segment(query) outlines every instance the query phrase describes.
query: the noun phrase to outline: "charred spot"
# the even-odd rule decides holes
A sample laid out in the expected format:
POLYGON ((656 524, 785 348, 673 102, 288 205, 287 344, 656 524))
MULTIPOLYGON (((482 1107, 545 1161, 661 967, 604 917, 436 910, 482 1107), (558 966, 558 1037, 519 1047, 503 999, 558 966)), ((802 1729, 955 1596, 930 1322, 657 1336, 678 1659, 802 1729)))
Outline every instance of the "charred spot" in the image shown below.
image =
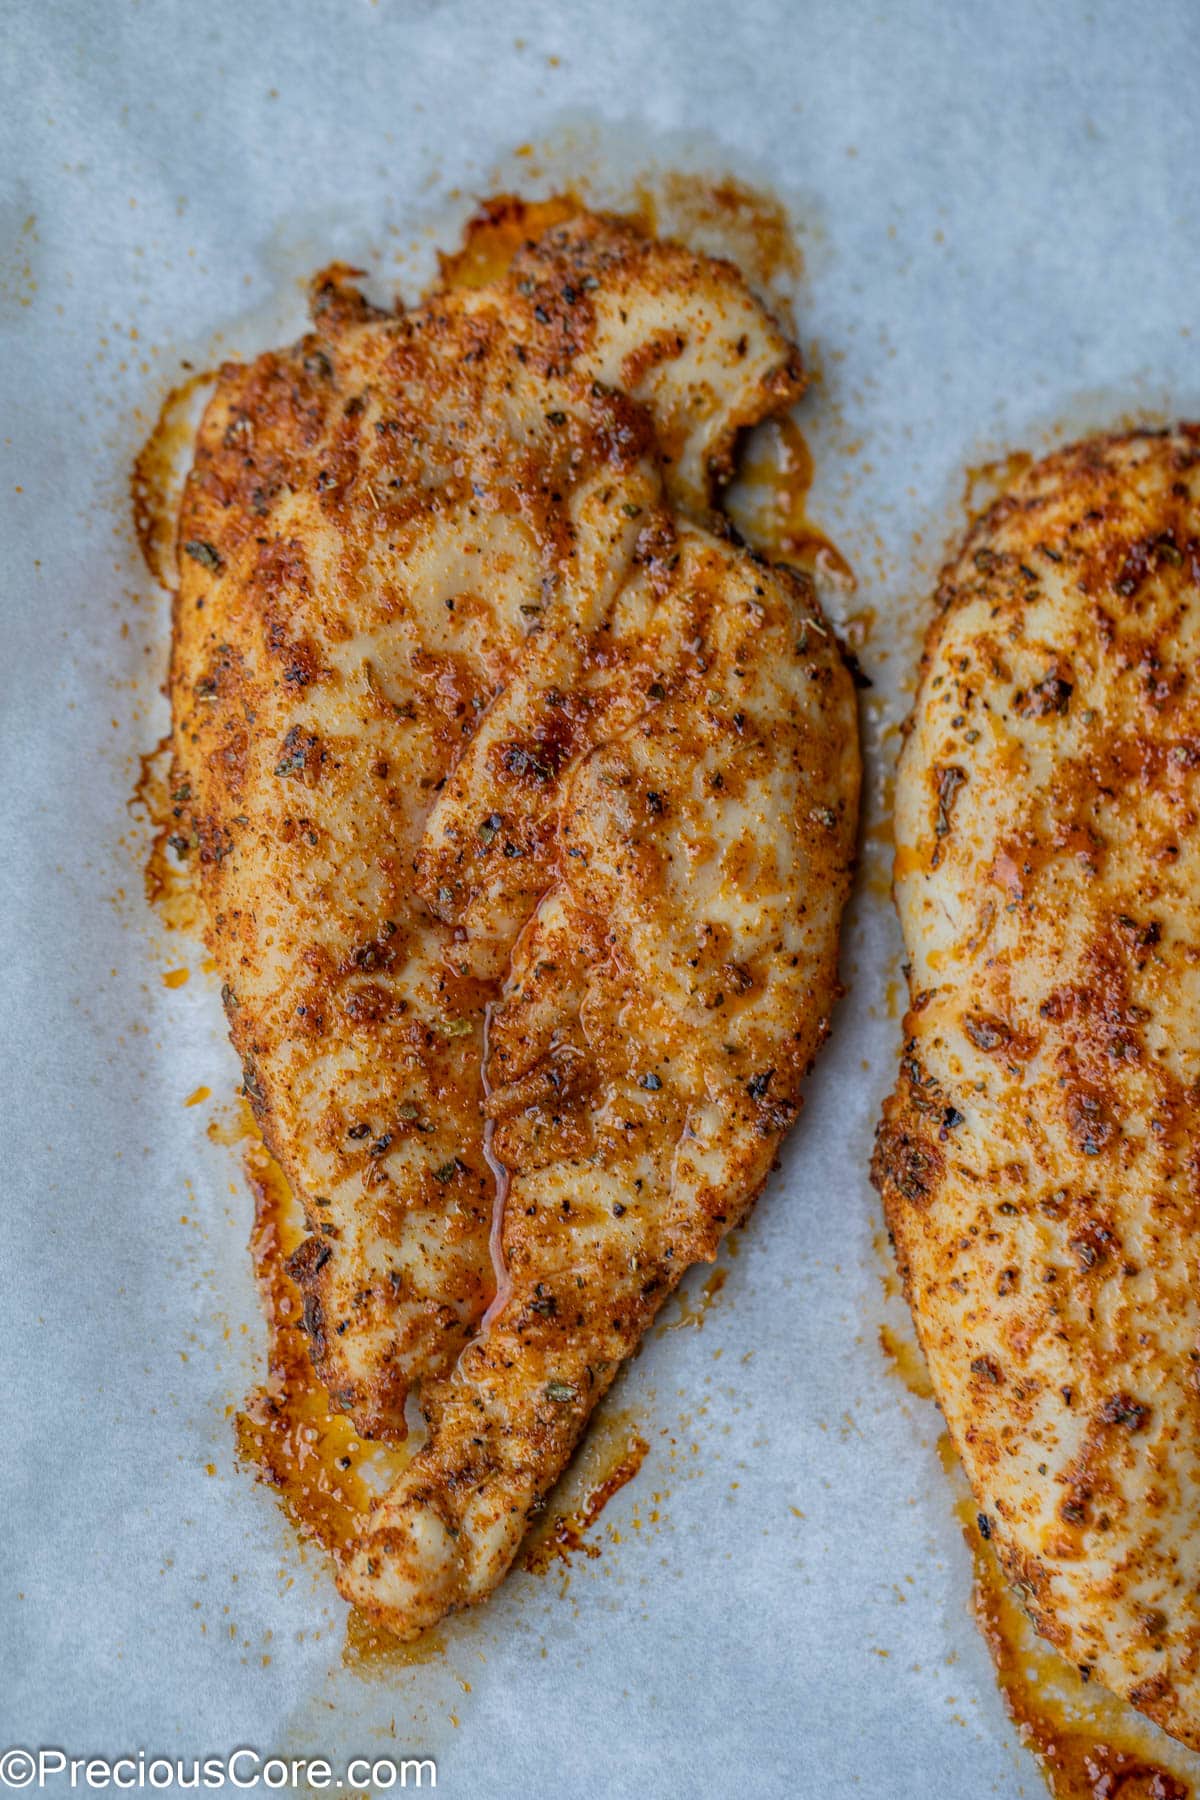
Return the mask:
POLYGON ((871 1170, 871 1179, 878 1190, 890 1187, 909 1203, 918 1206, 926 1204, 936 1184, 941 1168, 940 1158, 931 1146, 888 1124, 880 1125, 871 1170))
POLYGON ((947 1105, 943 1112, 939 1128, 939 1141, 946 1142, 950 1133, 965 1121, 965 1115, 958 1109, 952 1105, 947 1105))
POLYGON ((723 980, 736 994, 745 994, 754 987, 754 976, 744 964, 729 962, 722 965, 721 972, 723 980))
POLYGON ((1123 1392, 1111 1397, 1103 1403, 1099 1411, 1099 1419, 1105 1424, 1121 1426, 1134 1433, 1141 1431, 1148 1424, 1151 1408, 1123 1392))
POLYGON ((760 1136, 768 1137, 774 1132, 784 1133, 789 1129, 797 1111, 796 1105, 791 1100, 781 1099, 767 1105, 760 1111, 758 1128, 760 1136))
POLYGON ((993 1015, 970 1013, 964 1017, 963 1028, 966 1035, 973 1044, 982 1051, 991 1052, 1006 1046, 1011 1040, 1011 1030, 1006 1023, 993 1015))
POLYGON ((317 736, 298 725, 293 725, 286 734, 281 747, 280 758, 274 769, 275 776, 282 779, 291 778, 313 779, 319 772, 324 756, 317 736))
POLYGON ((1066 679, 1056 671, 1052 671, 1028 690, 1015 693, 1013 703, 1014 709, 1020 717, 1039 719, 1057 715, 1064 715, 1068 712, 1074 684, 1066 679))
POLYGON ((313 346, 307 350, 303 358, 303 369, 313 380, 326 381, 333 379, 334 369, 332 360, 323 349, 313 346))
POLYGON ((775 1073, 774 1068, 755 1073, 746 1084, 746 1091, 750 1098, 756 1101, 760 1101, 766 1098, 775 1073))
POLYGON ((1125 599, 1134 595, 1148 576, 1164 566, 1182 567, 1185 559, 1172 529, 1138 541, 1129 546, 1114 584, 1115 591, 1125 599))
POLYGON ((194 539, 184 542, 183 549, 187 556, 211 572, 218 573, 223 567, 223 561, 216 547, 208 540, 194 539))
POLYGON ((540 746, 533 748, 519 744, 509 744, 503 748, 501 755, 501 765, 505 773, 530 782, 541 783, 550 780, 555 772, 553 762, 544 755, 540 746))
POLYGON ((311 1283, 329 1261, 332 1253, 327 1243, 317 1236, 309 1236, 287 1260, 287 1273, 296 1284, 303 1287, 311 1283))
POLYGON ((971 1372, 982 1380, 994 1386, 1002 1385, 1004 1381, 1003 1371, 994 1358, 988 1355, 982 1355, 973 1359, 970 1365, 971 1372))
POLYGON ((1117 922, 1122 932, 1129 937, 1135 946, 1141 948, 1149 948, 1161 942, 1162 932, 1161 923, 1156 920, 1140 923, 1128 915, 1118 915, 1117 922))
POLYGON ((257 1117, 266 1103, 258 1072, 254 1061, 248 1058, 243 1065, 243 1091, 257 1117))
POLYGON ((352 278, 360 273, 344 263, 335 263, 315 276, 309 287, 309 311, 312 318, 322 320, 326 331, 339 332, 349 326, 362 323, 379 314, 354 284, 352 278))
POLYGON ((314 1358, 324 1357, 327 1345, 323 1307, 318 1295, 306 1292, 303 1305, 302 1328, 309 1337, 314 1358))
POLYGON ((1079 1086, 1068 1094, 1065 1110, 1067 1124, 1078 1150, 1085 1156, 1098 1156, 1110 1145, 1117 1135, 1117 1127, 1107 1115, 1101 1097, 1091 1089, 1079 1086))
MULTIPOLYGON (((1134 1707, 1149 1712, 1152 1707, 1170 1696, 1172 1690, 1169 1679, 1160 1672, 1139 1682, 1129 1690, 1128 1699, 1134 1707)), ((1189 1790, 1164 1771, 1156 1770, 1153 1775, 1158 1789, 1154 1794, 1154 1800, 1189 1800, 1189 1790)))
POLYGON ((350 965, 355 971, 371 972, 390 968, 394 960, 394 953, 389 943, 385 939, 379 938, 356 947, 351 951, 350 965))
POLYGON ((1098 1221, 1091 1221, 1068 1239, 1068 1246, 1081 1271, 1085 1273, 1111 1259, 1115 1244, 1114 1236, 1109 1229, 1098 1221))
POLYGON ((942 766, 934 765, 932 772, 937 805, 935 829, 938 838, 950 833, 954 807, 961 788, 966 785, 968 778, 966 772, 957 765, 942 766))

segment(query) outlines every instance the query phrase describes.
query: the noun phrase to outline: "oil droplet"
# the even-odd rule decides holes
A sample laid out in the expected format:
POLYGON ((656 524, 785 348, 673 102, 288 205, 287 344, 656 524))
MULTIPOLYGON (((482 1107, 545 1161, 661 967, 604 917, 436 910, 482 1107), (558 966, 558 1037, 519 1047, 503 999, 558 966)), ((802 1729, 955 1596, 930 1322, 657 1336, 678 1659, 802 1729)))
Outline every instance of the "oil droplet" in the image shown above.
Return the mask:
POLYGON ((244 1096, 239 1096, 230 1116, 212 1118, 206 1128, 206 1133, 210 1140, 225 1147, 232 1147, 259 1137, 258 1129, 252 1110, 244 1096))
POLYGON ((170 989, 179 989, 189 980, 190 971, 185 967, 164 972, 162 976, 163 985, 170 989))
POLYGON ((574 195, 562 194, 540 201, 527 202, 513 195, 498 195, 486 200, 464 229, 462 248, 452 254, 438 256, 442 286, 448 288, 482 288, 502 279, 524 243, 535 241, 553 227, 579 214, 583 205, 574 195))
POLYGON ((900 1336, 884 1323, 879 1326, 879 1341, 893 1371, 913 1396, 923 1400, 934 1398, 933 1385, 922 1350, 916 1340, 900 1336))
POLYGON ((853 569, 831 540, 809 517, 808 502, 814 475, 813 459, 805 438, 792 418, 769 420, 750 433, 735 480, 724 496, 723 505, 741 536, 757 550, 852 590, 858 585, 853 569))
POLYGON ((186 1107, 193 1107, 202 1103, 211 1097, 211 1090, 208 1086, 200 1085, 188 1096, 185 1102, 186 1107))
MULTIPOLYGON (((729 1270, 718 1264, 711 1271, 695 1299, 686 1287, 679 1287, 674 1295, 675 1309, 674 1316, 662 1320, 656 1329, 661 1333, 688 1328, 702 1329, 706 1314, 727 1281, 729 1270)), ((731 1238, 726 1238, 724 1244, 733 1254, 731 1238)))
POLYGON ((545 1518, 528 1534, 523 1559, 525 1569, 542 1574, 555 1562, 569 1562, 575 1552, 593 1558, 600 1556, 600 1546, 585 1535, 597 1520, 610 1499, 638 1473, 650 1447, 639 1433, 616 1421, 594 1420, 591 1432, 559 1488, 545 1518))
POLYGON ((443 1658, 446 1648, 445 1639, 436 1628, 429 1629, 413 1640, 402 1640, 369 1620, 356 1608, 352 1608, 348 1616, 342 1654, 343 1666, 358 1673, 385 1676, 399 1669, 429 1664, 443 1658))
POLYGON ((1032 455, 1025 451, 1015 451, 997 460, 967 467, 961 505, 972 523, 1008 492, 1032 465, 1032 455))

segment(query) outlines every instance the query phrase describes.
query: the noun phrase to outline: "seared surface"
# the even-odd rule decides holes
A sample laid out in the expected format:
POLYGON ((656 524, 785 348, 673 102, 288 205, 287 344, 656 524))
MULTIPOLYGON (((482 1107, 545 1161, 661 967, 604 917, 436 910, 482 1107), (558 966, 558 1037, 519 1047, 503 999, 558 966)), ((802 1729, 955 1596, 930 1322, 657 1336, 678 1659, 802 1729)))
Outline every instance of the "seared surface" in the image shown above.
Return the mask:
POLYGON ((938 1396, 997 1551, 1043 1635, 1184 1741, 1200 1748, 1200 1172, 1195 1141, 1200 995, 1200 430, 1092 440, 1036 465, 973 529, 943 578, 897 787, 895 890, 912 972, 902 1071, 879 1132, 875 1173, 938 1396))
POLYGON ((853 687, 804 586, 689 526, 679 539, 681 582, 692 604, 691 633, 667 697, 572 768, 563 802, 552 886, 521 935, 492 1028, 490 1068, 496 1155, 511 1174, 503 1240, 512 1293, 490 1328, 468 1348, 453 1378, 427 1394, 431 1441, 384 1502, 344 1578, 343 1589, 373 1616, 414 1629, 489 1591, 509 1565, 532 1511, 560 1472, 592 1408, 690 1263, 714 1257, 722 1233, 743 1218, 769 1172, 836 1000, 836 945, 854 843, 858 774, 853 687))
MULTIPOLYGON (((180 517, 180 587, 172 679, 181 835, 199 859, 206 925, 250 1095, 268 1142, 303 1200, 311 1235, 295 1260, 318 1374, 366 1435, 400 1438, 412 1384, 449 1375, 497 1288, 489 1244, 495 1194, 483 1128, 485 1010, 509 971, 492 1035, 492 1083, 536 1077, 528 976, 591 1072, 590 1095, 615 1082, 616 951, 596 951, 597 893, 584 881, 583 832, 610 857, 643 858, 600 771, 605 754, 666 758, 652 835, 708 831, 685 850, 695 882, 623 878, 623 902, 654 918, 660 954, 700 958, 709 938, 749 973, 730 994, 720 1079, 738 1093, 769 1065, 775 1071, 759 1100, 720 1112, 723 1223, 740 1216, 762 1180, 833 999, 838 914, 850 856, 858 776, 850 685, 806 587, 761 568, 703 528, 713 481, 727 470, 738 428, 790 403, 802 386, 798 357, 732 269, 587 214, 551 230, 492 285, 440 293, 411 313, 375 313, 336 269, 316 284, 313 333, 293 349, 224 370, 202 425, 180 517), (557 903, 573 918, 571 958, 527 957, 557 903), (743 1012, 762 1021, 743 1048, 729 1028, 743 1012), (547 890, 554 890, 511 964, 514 941, 547 890), (735 927, 721 914, 747 882, 735 927)), ((592 1313, 564 1314, 556 1327, 571 1369, 600 1357, 607 1367, 525 1457, 505 1515, 506 1544, 563 1460, 591 1404, 642 1327, 650 1300, 629 1310, 606 1243, 579 1225, 575 1253, 598 1301, 610 1287, 623 1335, 601 1352, 592 1313)), ((658 1293, 717 1242, 708 1185, 664 1174, 722 1083, 694 1072, 646 1132, 659 1204, 645 1230, 678 1232, 658 1293)), ((401 1630, 482 1591, 502 1573, 516 1540, 482 1578, 403 1599, 373 1553, 347 1576, 356 1598, 401 1630)), ((496 1134, 514 1183, 542 1181, 542 1148, 512 1094, 496 1134)), ((515 1360, 493 1399, 517 1431, 536 1398, 536 1370, 515 1360)), ((506 1213, 515 1268, 559 1250, 520 1248, 532 1215, 515 1199, 506 1213)), ((430 1389, 448 1443, 467 1365, 460 1380, 430 1389)), ((615 1187, 633 1179, 604 1136, 595 1178, 615 1187)), ((515 1300, 474 1356, 489 1358, 525 1315, 515 1300)), ((631 938, 628 968, 652 973, 631 938)), ((621 1038, 639 1072, 644 1050, 621 1038)))

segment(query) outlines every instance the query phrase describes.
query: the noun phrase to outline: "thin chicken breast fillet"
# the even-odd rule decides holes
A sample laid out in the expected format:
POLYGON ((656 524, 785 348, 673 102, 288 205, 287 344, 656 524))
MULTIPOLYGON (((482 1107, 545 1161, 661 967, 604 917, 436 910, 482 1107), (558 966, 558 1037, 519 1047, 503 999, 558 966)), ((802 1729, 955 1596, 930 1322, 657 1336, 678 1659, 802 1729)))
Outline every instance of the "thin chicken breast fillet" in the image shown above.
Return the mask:
POLYGON ((975 526, 943 577, 897 786, 895 891, 912 973, 901 1073, 879 1131, 874 1170, 935 1388, 994 1546, 1039 1631, 1067 1656, 1185 1742, 1200 1749, 1200 1166, 1196 1130, 1200 1059, 1200 427, 1087 441, 1036 464, 975 526))
MULTIPOLYGON (((708 508, 741 429, 789 405, 803 386, 798 356, 731 266, 647 239, 623 223, 584 214, 525 244, 501 280, 439 293, 413 312, 377 313, 337 268, 316 284, 313 332, 293 349, 223 370, 202 424, 182 506, 172 693, 180 845, 198 858, 206 924, 249 1094, 267 1139, 303 1202, 311 1234, 293 1261, 318 1375, 366 1436, 402 1439, 408 1392, 423 1380, 435 1437, 411 1479, 452 1496, 426 1508, 461 1538, 454 1573, 414 1574, 403 1545, 412 1483, 385 1503, 344 1582, 375 1618, 407 1631, 494 1583, 602 1389, 672 1281, 716 1244, 711 1185, 721 1170, 720 1222, 740 1218, 762 1181, 833 1002, 839 913, 853 844, 858 772, 851 685, 807 583, 733 548, 708 508), (639 1118, 619 1129, 588 1110, 597 1093, 653 1071, 632 1034, 637 1008, 605 983, 655 980, 644 936, 596 953, 596 918, 634 905, 635 887, 601 909, 585 874, 584 832, 617 831, 614 795, 595 758, 647 741, 659 759, 651 840, 692 832, 659 854, 686 858, 689 880, 653 892, 655 952, 701 970, 715 943, 731 969, 703 1034, 715 1069, 638 1088, 639 1118), (622 1238, 652 1246, 674 1217, 672 1247, 649 1249, 636 1308, 579 1191, 575 1262, 609 1319, 535 1311, 563 1345, 560 1390, 590 1357, 595 1372, 539 1438, 528 1415, 545 1385, 528 1359, 494 1379, 507 1333, 529 1336, 520 1270, 543 1257, 548 1282, 564 1249, 537 1243, 525 1181, 560 1182, 557 1221, 584 1168, 626 1197, 622 1238), (494 1425, 526 1446, 501 1495, 495 1468, 480 1461, 470 1530, 459 1415, 486 1387, 494 1425), (546 1111, 542 1058, 554 1080, 570 1061, 571 1130, 546 1111), (606 1147, 636 1131, 658 1174, 629 1174, 606 1147), (527 957, 556 916, 571 954, 527 957), (497 1151, 511 1172, 511 1206, 497 1206, 497 1151), (535 994, 552 1044, 537 1037, 526 1012, 535 994), (710 1150, 688 1149, 712 1106, 710 1150), (488 1333, 462 1359, 488 1307, 488 1333), (614 1030, 630 1067, 615 1073, 614 1030)), ((525 209, 506 201, 482 222, 520 232, 525 209)), ((604 853, 633 856, 626 826, 604 853)))
POLYGON ((494 1320, 466 1350, 452 1377, 424 1394, 431 1439, 381 1506, 342 1577, 342 1590, 371 1616, 408 1634, 489 1593, 510 1565, 526 1527, 569 1457, 591 1411, 688 1265, 714 1257, 721 1235, 744 1217, 770 1171, 836 1000, 837 936, 853 852, 859 777, 853 685, 805 586, 706 533, 681 527, 679 552, 693 599, 692 629, 667 696, 575 764, 564 786, 550 886, 521 933, 490 1029, 488 1117, 495 1122, 494 1153, 508 1177, 503 1236, 506 1283, 494 1320))

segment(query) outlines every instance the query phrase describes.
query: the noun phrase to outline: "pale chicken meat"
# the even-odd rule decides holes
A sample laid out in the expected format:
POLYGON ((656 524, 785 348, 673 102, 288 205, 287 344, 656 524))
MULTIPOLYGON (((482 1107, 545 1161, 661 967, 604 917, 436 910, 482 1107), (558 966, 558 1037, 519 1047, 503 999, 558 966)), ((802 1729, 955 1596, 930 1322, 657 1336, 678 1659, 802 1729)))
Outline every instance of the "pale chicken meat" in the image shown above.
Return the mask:
POLYGON ((1191 1746, 1200 1748, 1200 1165, 1196 1134, 1200 1071, 1200 427, 1087 441, 1033 466, 973 528, 942 580, 897 787, 895 887, 911 972, 901 1075, 880 1127, 875 1170, 932 1379, 992 1543, 1038 1630, 1069 1658, 1191 1746))
MULTIPOLYGON (((584 840, 637 862, 600 758, 668 757, 652 839, 680 832, 702 799, 710 838, 655 852, 686 859, 695 880, 657 890, 656 955, 689 943, 698 970, 718 940, 740 973, 719 1006, 729 1044, 643 1120, 647 1192, 637 1230, 676 1233, 657 1295, 717 1241, 704 1219, 721 1169, 723 1221, 740 1218, 764 1176, 834 999, 838 923, 853 838, 858 761, 850 684, 808 585, 735 549, 710 507, 742 429, 791 404, 803 385, 798 354, 732 268, 587 213, 540 228, 539 211, 505 200, 478 221, 480 238, 509 237, 516 254, 480 286, 447 286, 415 309, 377 312, 338 268, 315 284, 313 331, 292 349, 223 370, 201 426, 181 509, 172 683, 178 847, 198 862, 205 922, 249 1096, 267 1140, 303 1202, 310 1235, 293 1262, 318 1376, 367 1437, 403 1439, 409 1394, 422 1382, 435 1438, 415 1467, 433 1492, 443 1457, 448 1531, 466 1479, 448 1451, 458 1417, 524 1317, 523 1263, 566 1254, 557 1240, 526 1250, 533 1214, 502 1203, 529 1182, 565 1186, 563 1122, 545 1145, 531 1124, 545 1095, 517 1103, 543 1054, 571 1068, 583 1162, 594 1173, 608 1160, 610 1128, 589 1110, 604 1087, 622 1092, 610 1038, 634 1030, 635 1007, 604 982, 651 980, 644 941, 580 962, 595 933, 584 840), (574 960, 528 955, 556 909, 578 923, 574 960), (558 1043, 524 1054, 535 998, 558 1043)), ((630 1308, 611 1243, 586 1214, 581 1190, 575 1256, 592 1308, 546 1321, 564 1343, 563 1371, 609 1359, 497 1500, 496 1474, 480 1475, 478 1509, 497 1515, 486 1575, 398 1577, 411 1489, 387 1499, 342 1579, 368 1611, 402 1632, 487 1589, 650 1308, 630 1308), (624 1318, 622 1349, 593 1311, 608 1286, 624 1318)), ((516 1359, 486 1403, 527 1440, 539 1375, 516 1359)), ((621 1153, 598 1181, 627 1186, 628 1141, 621 1153)))

